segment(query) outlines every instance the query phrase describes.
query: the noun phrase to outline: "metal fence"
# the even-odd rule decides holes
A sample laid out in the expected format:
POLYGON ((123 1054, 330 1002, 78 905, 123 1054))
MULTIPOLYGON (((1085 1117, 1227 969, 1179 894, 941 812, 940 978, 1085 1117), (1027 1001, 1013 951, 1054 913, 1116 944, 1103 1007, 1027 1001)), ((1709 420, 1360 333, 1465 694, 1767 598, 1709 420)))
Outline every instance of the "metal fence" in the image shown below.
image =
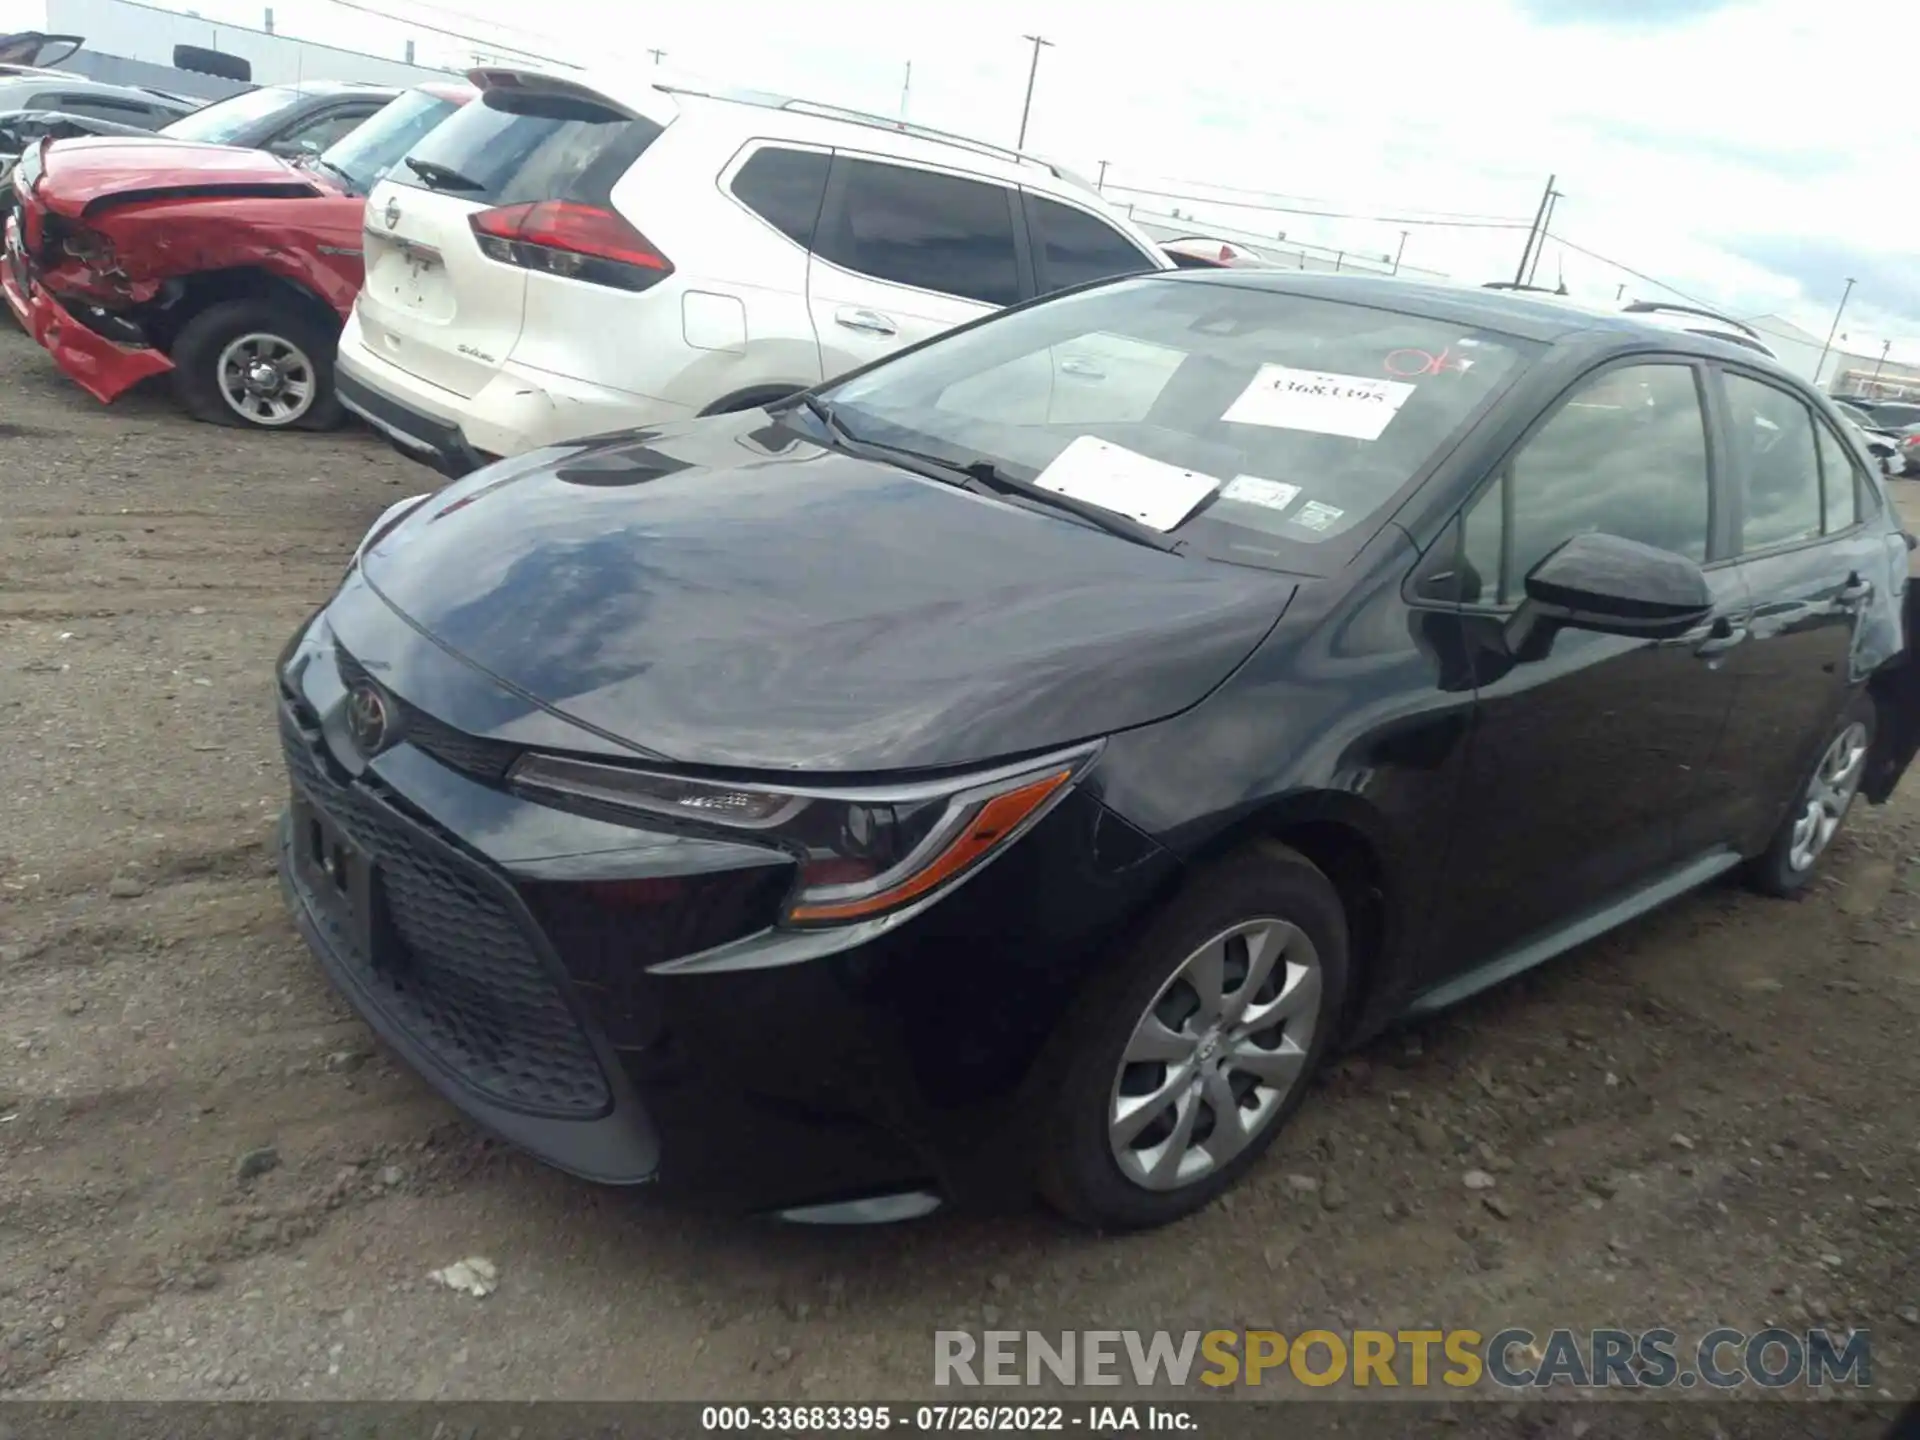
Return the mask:
POLYGON ((1404 264, 1395 266, 1393 254, 1318 246, 1193 219, 1186 219, 1134 203, 1120 206, 1149 237, 1163 242, 1196 237, 1218 239, 1238 245, 1277 265, 1307 271, 1385 275, 1397 274, 1409 278, 1449 280, 1447 273, 1404 264))

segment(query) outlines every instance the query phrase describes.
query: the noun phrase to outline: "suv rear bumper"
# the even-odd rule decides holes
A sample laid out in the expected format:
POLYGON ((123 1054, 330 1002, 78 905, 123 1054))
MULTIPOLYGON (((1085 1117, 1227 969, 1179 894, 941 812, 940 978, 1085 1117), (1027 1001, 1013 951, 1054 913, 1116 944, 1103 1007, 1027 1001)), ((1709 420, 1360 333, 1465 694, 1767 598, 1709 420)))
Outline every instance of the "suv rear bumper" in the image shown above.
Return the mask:
POLYGON ((336 366, 336 393, 343 407, 383 436, 399 450, 450 478, 460 477, 491 462, 493 458, 470 445, 456 424, 411 408, 361 382, 342 364, 336 366))
POLYGON ((362 341, 357 316, 348 320, 336 356, 336 384, 342 404, 408 455, 453 478, 498 459, 550 445, 642 425, 658 424, 691 417, 693 409, 506 362, 473 396, 462 396, 421 380, 374 354, 362 341))

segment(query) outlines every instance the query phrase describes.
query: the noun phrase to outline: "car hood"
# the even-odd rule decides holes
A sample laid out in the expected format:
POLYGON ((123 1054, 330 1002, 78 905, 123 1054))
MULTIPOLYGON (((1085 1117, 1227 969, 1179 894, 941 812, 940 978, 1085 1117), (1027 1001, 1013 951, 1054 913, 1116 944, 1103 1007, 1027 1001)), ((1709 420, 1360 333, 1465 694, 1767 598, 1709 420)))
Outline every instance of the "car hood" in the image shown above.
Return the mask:
POLYGON ((781 771, 849 773, 956 766, 1024 754, 1147 723, 1194 705, 1231 673, 1275 624, 1298 586, 1288 577, 1152 550, 1050 513, 1032 511, 812 443, 757 413, 703 421, 595 446, 544 451, 484 470, 433 497, 363 551, 360 576, 417 629, 531 702, 625 747, 680 763, 781 771))
POLYGON ((40 203, 56 213, 77 218, 106 203, 203 195, 226 198, 242 195, 294 197, 327 193, 310 175, 263 151, 166 139, 117 137, 72 138, 48 144, 33 192, 40 203))

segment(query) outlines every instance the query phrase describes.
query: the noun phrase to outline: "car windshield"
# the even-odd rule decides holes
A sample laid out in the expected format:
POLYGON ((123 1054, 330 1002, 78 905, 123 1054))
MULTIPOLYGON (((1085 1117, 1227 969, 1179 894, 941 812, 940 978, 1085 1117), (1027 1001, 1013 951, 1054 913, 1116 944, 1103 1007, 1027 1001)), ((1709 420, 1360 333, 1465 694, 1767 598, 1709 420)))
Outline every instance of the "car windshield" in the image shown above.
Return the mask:
POLYGON ((1319 544, 1361 526, 1416 476, 1499 394, 1540 347, 1517 338, 1374 305, 1172 277, 1122 281, 1015 310, 916 350, 822 392, 850 436, 964 466, 981 465, 1173 531, 1220 559, 1286 566, 1289 544, 1319 544))
POLYGON ((320 163, 339 177, 348 178, 359 193, 367 193, 409 150, 459 107, 456 102, 420 89, 403 94, 326 150, 320 157, 320 163))
POLYGON ((298 99, 300 93, 292 88, 266 87, 241 93, 205 106, 162 127, 158 134, 186 141, 216 144, 228 143, 259 122, 285 109, 298 99))

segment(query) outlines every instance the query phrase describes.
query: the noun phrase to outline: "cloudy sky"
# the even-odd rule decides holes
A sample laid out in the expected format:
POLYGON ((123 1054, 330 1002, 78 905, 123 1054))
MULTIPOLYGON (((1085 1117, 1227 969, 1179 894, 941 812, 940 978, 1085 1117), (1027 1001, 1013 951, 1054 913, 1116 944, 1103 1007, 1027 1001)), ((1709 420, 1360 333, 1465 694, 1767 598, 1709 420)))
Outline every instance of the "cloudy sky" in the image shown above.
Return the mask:
MULTIPOLYGON (((1511 278, 1548 175, 1563 192, 1537 279, 1598 299, 1683 294, 1752 315, 1775 312, 1824 338, 1848 276, 1858 280, 1841 328, 1852 351, 1920 362, 1919 205, 1906 178, 1912 69, 1897 38, 1914 31, 1903 0, 1853 0, 1842 24, 1813 0, 1226 0, 1184 5, 995 0, 913 5, 869 0, 633 5, 594 0, 371 0, 400 24, 336 0, 273 0, 279 32, 396 55, 410 35, 423 62, 470 63, 474 46, 435 29, 578 63, 654 64, 649 49, 665 50, 664 70, 896 114, 910 62, 909 118, 1011 144, 1016 135, 1032 49, 1022 35, 1045 36, 1027 142, 1091 175, 1106 161, 1109 194, 1264 233, 1386 255, 1408 230, 1405 262, 1473 281, 1511 278)), ((260 0, 168 0, 167 7, 257 26, 260 0)))

